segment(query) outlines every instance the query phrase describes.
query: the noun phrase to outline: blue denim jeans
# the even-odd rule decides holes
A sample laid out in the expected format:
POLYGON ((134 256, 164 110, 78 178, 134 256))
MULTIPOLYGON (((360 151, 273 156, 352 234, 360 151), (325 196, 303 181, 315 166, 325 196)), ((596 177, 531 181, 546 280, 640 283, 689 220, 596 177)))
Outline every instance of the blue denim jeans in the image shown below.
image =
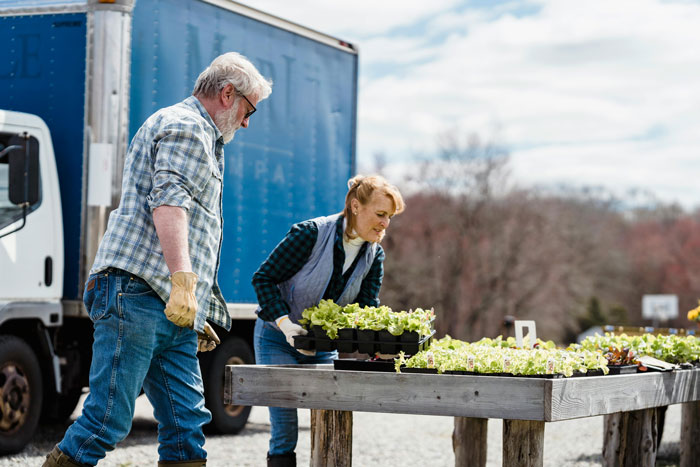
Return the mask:
MULTIPOLYGON (((283 333, 272 324, 258 318, 255 325, 254 336, 254 347, 256 364, 315 364, 330 363, 337 358, 337 352, 319 352, 314 356, 305 356, 288 344, 283 333)), ((297 409, 270 407, 271 438, 269 444, 269 454, 275 455, 293 452, 296 447, 298 436, 298 424, 297 409)))
POLYGON ((143 388, 154 409, 154 415, 158 422, 159 459, 163 461, 205 459, 203 425, 210 421, 211 415, 204 405, 203 385, 197 356, 197 337, 195 331, 174 325, 164 315, 164 303, 145 281, 124 271, 112 268, 89 276, 83 298, 86 309, 94 325, 94 343, 89 379, 90 392, 85 401, 81 415, 68 429, 58 448, 80 463, 94 465, 126 437, 130 430, 134 413, 135 400, 143 388))

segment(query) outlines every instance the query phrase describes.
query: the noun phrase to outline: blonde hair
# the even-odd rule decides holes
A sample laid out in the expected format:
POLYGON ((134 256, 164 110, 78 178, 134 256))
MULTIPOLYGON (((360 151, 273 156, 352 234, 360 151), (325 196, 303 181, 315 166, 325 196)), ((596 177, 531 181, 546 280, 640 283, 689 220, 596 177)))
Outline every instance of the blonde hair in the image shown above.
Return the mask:
POLYGON ((363 206, 369 203, 374 192, 388 196, 392 200, 394 207, 393 215, 402 213, 405 208, 405 204, 401 194, 397 187, 391 184, 383 177, 379 175, 371 175, 369 176, 357 175, 348 181, 348 191, 345 201, 345 207, 342 213, 347 220, 345 232, 349 239, 357 236, 352 234, 355 227, 355 216, 353 213, 351 203, 353 199, 357 199, 363 206))

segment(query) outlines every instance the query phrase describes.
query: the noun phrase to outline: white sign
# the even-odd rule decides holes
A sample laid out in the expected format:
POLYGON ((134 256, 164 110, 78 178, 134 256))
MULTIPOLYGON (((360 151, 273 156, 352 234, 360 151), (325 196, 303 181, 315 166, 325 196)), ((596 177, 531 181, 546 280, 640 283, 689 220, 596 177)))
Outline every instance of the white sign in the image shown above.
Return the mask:
POLYGON ((644 295, 642 303, 642 317, 646 319, 669 320, 678 317, 678 297, 675 295, 644 295))
POLYGON ((524 348, 524 339, 523 330, 525 327, 528 331, 527 335, 530 348, 534 347, 537 338, 536 333, 536 326, 535 321, 531 320, 517 320, 514 322, 515 330, 516 346, 519 348, 524 348))

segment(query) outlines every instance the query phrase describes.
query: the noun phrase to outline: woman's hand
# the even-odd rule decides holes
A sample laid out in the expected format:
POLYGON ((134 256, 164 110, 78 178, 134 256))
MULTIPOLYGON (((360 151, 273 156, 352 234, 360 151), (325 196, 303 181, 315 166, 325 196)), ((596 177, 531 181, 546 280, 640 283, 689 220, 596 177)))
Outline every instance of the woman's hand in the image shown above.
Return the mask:
POLYGON ((294 323, 290 320, 288 315, 283 315, 275 321, 277 325, 284 334, 286 339, 290 346, 294 347, 294 341, 293 337, 299 335, 307 335, 308 331, 303 328, 299 325, 294 323))

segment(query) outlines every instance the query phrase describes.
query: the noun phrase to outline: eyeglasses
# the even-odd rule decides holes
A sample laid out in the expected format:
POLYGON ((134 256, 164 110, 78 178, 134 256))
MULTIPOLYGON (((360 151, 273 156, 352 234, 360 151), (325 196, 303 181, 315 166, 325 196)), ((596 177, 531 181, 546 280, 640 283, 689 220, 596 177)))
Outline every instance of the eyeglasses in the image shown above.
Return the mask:
POLYGON ((242 96, 246 101, 252 108, 252 110, 247 111, 245 115, 244 116, 243 120, 248 119, 251 115, 255 113, 257 109, 256 108, 249 100, 247 97, 238 91, 236 91, 238 95, 242 96))

